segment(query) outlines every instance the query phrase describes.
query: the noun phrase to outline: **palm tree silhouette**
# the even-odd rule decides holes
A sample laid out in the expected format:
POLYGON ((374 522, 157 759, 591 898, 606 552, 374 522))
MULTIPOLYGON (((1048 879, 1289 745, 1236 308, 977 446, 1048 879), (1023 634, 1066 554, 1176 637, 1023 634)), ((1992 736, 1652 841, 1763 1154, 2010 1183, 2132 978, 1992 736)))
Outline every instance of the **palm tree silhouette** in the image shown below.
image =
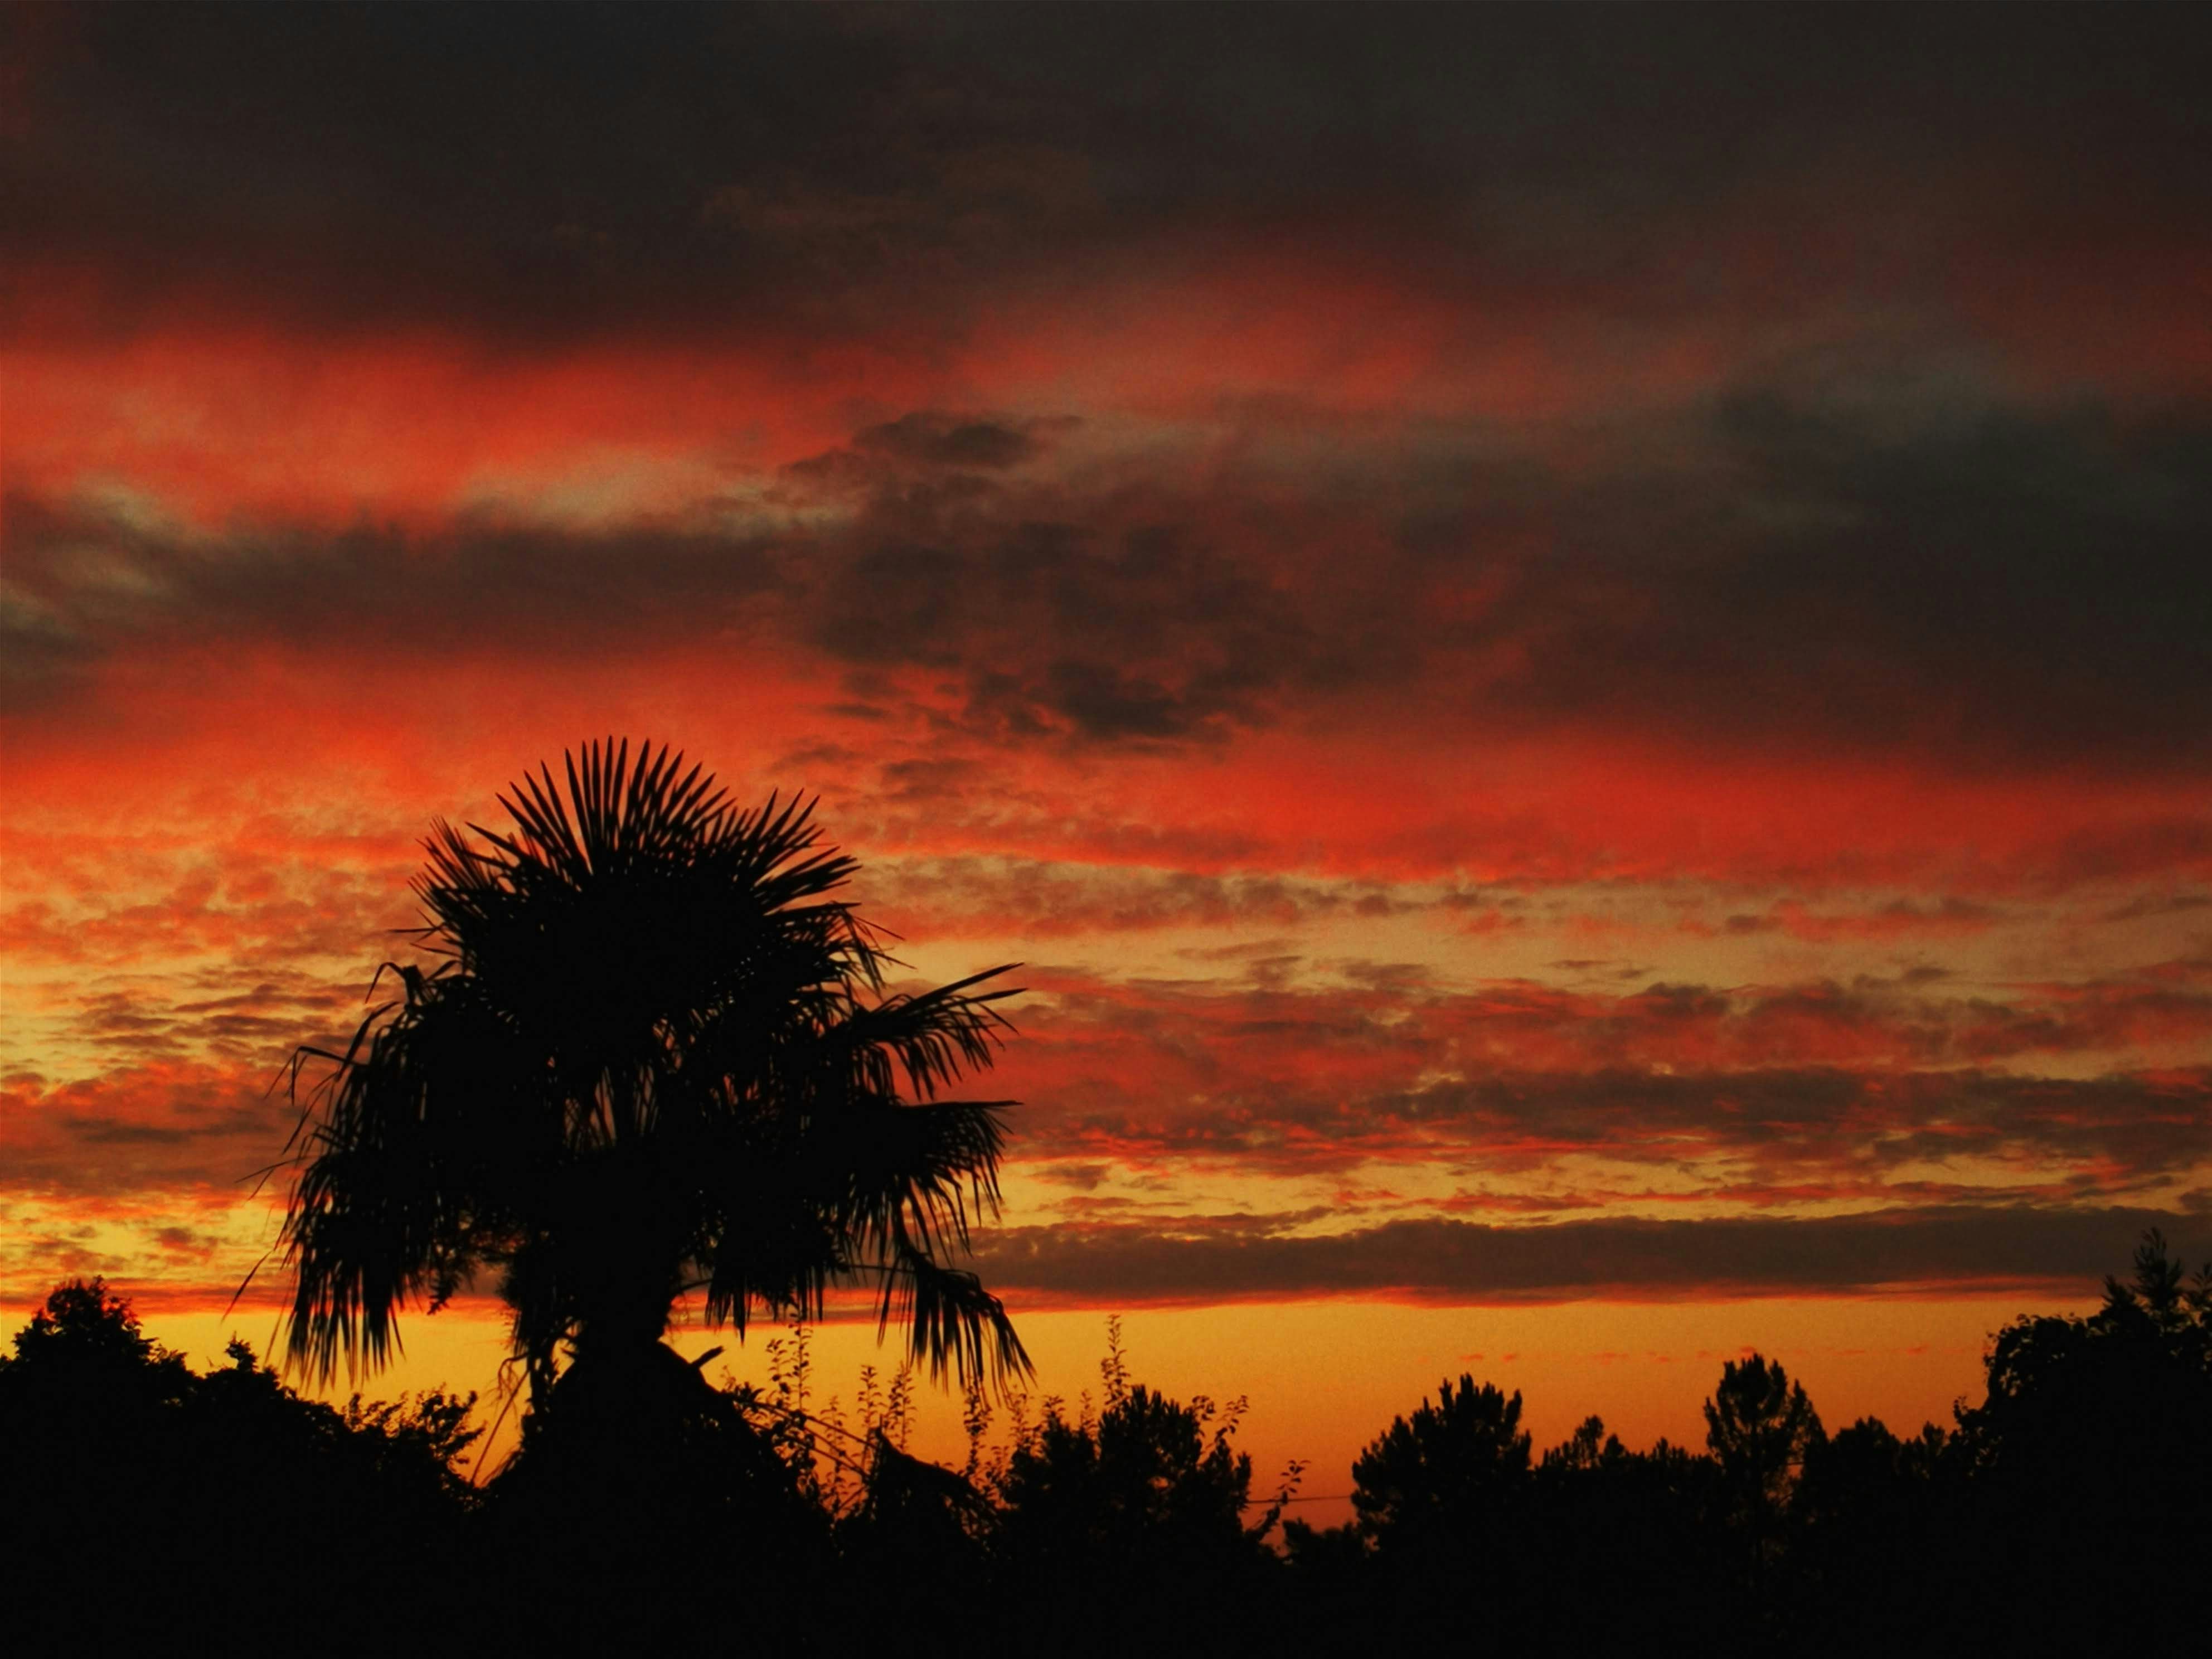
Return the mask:
POLYGON ((287 1340, 292 1358, 326 1381, 341 1363, 380 1368, 398 1343, 394 1316, 412 1300, 435 1310, 484 1269, 496 1269, 535 1411, 548 1404, 566 1352, 575 1373, 665 1370, 662 1338, 678 1299, 702 1291, 706 1319, 744 1331, 750 1312, 818 1318, 831 1285, 873 1281, 880 1337, 896 1317, 933 1376, 1027 1373, 1030 1361, 1000 1301, 948 1259, 967 1248, 971 1221, 997 1211, 1001 1103, 939 1098, 962 1073, 990 1066, 1002 1030, 1000 967, 920 994, 884 994, 882 936, 833 894, 858 866, 822 841, 804 799, 736 811, 714 777, 678 754, 610 741, 565 757, 566 798, 545 766, 498 798, 516 826, 506 835, 435 821, 416 882, 433 968, 386 964, 401 994, 370 1012, 343 1054, 302 1048, 290 1073, 296 1099, 304 1066, 331 1062, 293 1136, 299 1172, 281 1242, 296 1280, 287 1340))

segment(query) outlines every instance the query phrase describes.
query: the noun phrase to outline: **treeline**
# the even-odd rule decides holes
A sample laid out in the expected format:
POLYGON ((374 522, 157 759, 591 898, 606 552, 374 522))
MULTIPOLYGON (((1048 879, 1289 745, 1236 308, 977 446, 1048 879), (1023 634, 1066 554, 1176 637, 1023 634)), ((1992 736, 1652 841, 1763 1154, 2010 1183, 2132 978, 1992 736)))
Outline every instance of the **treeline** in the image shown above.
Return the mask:
POLYGON ((777 1348, 769 1389, 714 1389, 681 1358, 526 1422, 520 1451, 495 1479, 474 1484, 473 1400, 436 1393, 342 1409, 301 1399, 237 1342, 228 1366, 201 1376, 145 1338, 125 1303, 97 1282, 57 1289, 0 1360, 7 1626, 25 1652, 152 1643, 189 1652, 233 1642, 339 1651, 635 1650, 680 1643, 687 1652, 1610 1652, 1630 1647, 1830 1653, 2199 1650, 2212 1546, 2212 1267, 2190 1282, 2154 1233, 2089 1318, 2023 1318, 1993 1340, 1984 1402, 1905 1439, 1871 1419, 1829 1432, 1802 1386, 1759 1356, 1725 1365, 1707 1405, 1705 1446, 1627 1449, 1595 1419, 1541 1452, 1522 1425, 1522 1400, 1463 1376, 1388 1426, 1352 1467, 1354 1522, 1321 1530, 1284 1517, 1291 1484, 1255 1499, 1251 1461, 1233 1444, 1241 1403, 1169 1401, 1133 1381, 1113 1338, 1096 1401, 968 1401, 969 1457, 955 1470, 906 1454, 912 1378, 866 1376, 848 1414, 812 1408, 804 1344, 777 1348))

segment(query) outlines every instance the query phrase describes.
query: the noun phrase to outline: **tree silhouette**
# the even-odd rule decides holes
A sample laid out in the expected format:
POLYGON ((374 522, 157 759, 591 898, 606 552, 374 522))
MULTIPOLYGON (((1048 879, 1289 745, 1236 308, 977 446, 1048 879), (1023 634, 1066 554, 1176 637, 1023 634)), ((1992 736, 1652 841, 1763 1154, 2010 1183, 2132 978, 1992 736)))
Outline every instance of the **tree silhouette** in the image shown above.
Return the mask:
POLYGON ((1523 1495, 1530 1476, 1530 1437, 1519 1428, 1522 1400, 1517 1391, 1509 1398, 1492 1384, 1477 1385, 1463 1374, 1455 1389, 1449 1378, 1441 1384, 1436 1404, 1425 1401, 1410 1419, 1399 1418, 1353 1464, 1353 1501, 1363 1530, 1383 1550, 1437 1538, 1456 1541, 1495 1527, 1502 1511, 1523 1495))
POLYGON ((1709 1447, 1717 1464, 1730 1523, 1743 1529, 1749 1540, 1753 1567, 1763 1565, 1777 1547, 1785 1508, 1811 1448, 1823 1438, 1822 1425, 1801 1382, 1791 1384, 1779 1360, 1766 1361, 1754 1352, 1741 1362, 1725 1362, 1715 1394, 1704 1406, 1709 1447))
POLYGON ((544 766, 498 798, 514 822, 507 833, 434 823, 416 891, 434 968, 386 964, 399 994, 371 1012, 343 1053, 302 1048, 292 1078, 319 1059, 331 1069, 306 1103, 283 1247, 296 1279, 288 1334, 291 1358, 326 1378, 341 1361, 381 1364, 396 1342, 394 1316, 412 1301, 437 1309, 482 1271, 495 1271, 538 1415, 554 1396, 696 1397, 696 1375, 659 1342, 679 1298, 698 1291, 708 1321, 744 1329, 751 1311, 816 1318, 832 1285, 873 1281, 880 1330, 902 1320, 912 1354, 939 1375, 1026 1372, 1028 1358, 1000 1302, 951 1262, 977 1216, 995 1212, 1004 1104, 938 1097, 963 1072, 991 1064, 1000 1033, 998 969, 919 994, 885 994, 881 939, 836 893, 857 866, 822 844, 805 801, 736 810, 714 777, 673 752, 610 743, 566 757, 566 793, 544 766))
POLYGON ((1394 1621, 1390 1643, 1408 1649, 1459 1638, 1472 1620, 1482 1620, 1500 1645, 1511 1646, 1525 1637, 1511 1588, 1521 1574, 1533 1482, 1530 1436, 1520 1428, 1522 1399, 1462 1374, 1456 1385, 1444 1380, 1433 1405, 1426 1398, 1410 1417, 1397 1418, 1354 1462, 1352 1500, 1359 1531, 1372 1545, 1377 1581, 1394 1621))
POLYGON ((2131 1284, 2107 1279, 2104 1304, 2089 1317, 2023 1317, 1995 1334, 1987 1359, 1988 1392, 1983 1406, 1960 1413, 1959 1449, 1971 1473, 1988 1555, 1983 1569, 1997 1619, 2015 1619, 2017 1638, 2094 1646, 2162 1640, 2203 1626, 2202 1567, 2212 1547, 2212 1263, 2188 1282, 2160 1231, 2151 1231, 2138 1245, 2131 1284), (2132 1585, 2132 1594, 2053 1612, 2011 1595, 2014 1586, 2052 1582, 2063 1575, 2132 1585))

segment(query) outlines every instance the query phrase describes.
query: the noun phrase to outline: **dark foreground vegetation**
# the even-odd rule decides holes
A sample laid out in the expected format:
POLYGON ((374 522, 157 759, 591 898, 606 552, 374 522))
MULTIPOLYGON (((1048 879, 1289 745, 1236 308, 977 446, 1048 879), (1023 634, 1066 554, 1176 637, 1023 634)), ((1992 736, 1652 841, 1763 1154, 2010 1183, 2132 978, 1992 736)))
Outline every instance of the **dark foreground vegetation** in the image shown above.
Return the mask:
POLYGON ((2212 1539, 2212 1269, 2189 1283, 2155 1233, 2090 1318, 2023 1318, 1993 1339, 1985 1401, 1907 1439, 1867 1419, 1832 1432, 1778 1362, 1728 1364, 1708 1404, 1705 1446, 1629 1450, 1592 1418, 1565 1443, 1539 1453, 1521 1425, 1522 1400, 1463 1376, 1378 1435, 1352 1470, 1357 1521, 1322 1531, 1285 1519, 1280 1493, 1255 1502, 1250 1460, 1233 1449, 1237 1407, 1168 1401, 1133 1382, 1115 1340, 1097 1401, 988 1403, 970 1390, 967 1467, 943 1468, 903 1453, 914 1373, 867 1378, 846 1412, 812 1408, 803 1337, 778 1345, 771 1388, 719 1389, 666 1347, 654 1376, 622 1380, 623 1421, 560 1389, 527 1419, 521 1449, 495 1478, 473 1485, 472 1401, 436 1394, 340 1409, 299 1398, 240 1343, 204 1376, 143 1337, 127 1304, 97 1282, 57 1289, 0 1360, 8 1625, 14 1651, 91 1650, 127 1642, 192 1652, 232 1644, 336 1651, 682 1651, 1593 1653, 1650 1646, 1821 1653, 2201 1651, 2212 1539))

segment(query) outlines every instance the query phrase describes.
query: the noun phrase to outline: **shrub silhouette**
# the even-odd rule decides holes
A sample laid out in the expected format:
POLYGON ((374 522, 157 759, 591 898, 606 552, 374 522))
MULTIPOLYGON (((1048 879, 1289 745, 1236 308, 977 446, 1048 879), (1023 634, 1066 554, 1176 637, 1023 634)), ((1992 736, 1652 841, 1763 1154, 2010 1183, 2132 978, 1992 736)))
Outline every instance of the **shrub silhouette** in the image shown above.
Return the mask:
MULTIPOLYGON (((145 1336, 128 1304, 98 1279, 59 1286, 15 1339, 13 1356, 0 1360, 0 1442, 8 1455, 5 1557, 11 1581, 26 1593, 10 1597, 10 1633, 29 1651, 80 1650, 234 1625, 271 1583, 311 1584, 336 1605, 379 1606, 384 1622, 374 1639, 417 1640, 448 1623, 460 1607, 456 1570, 471 1497, 458 1466, 477 1433, 467 1423, 473 1399, 431 1395, 340 1410, 296 1397, 241 1341, 230 1344, 228 1366, 202 1376, 145 1336), (387 1591, 395 1581, 410 1590, 396 1602, 387 1591)), ((332 1632, 335 1650, 356 1650, 354 1634, 332 1632)))
POLYGON ((992 1543, 999 1579, 1021 1624, 1084 1652, 1120 1653, 1170 1646, 1221 1650, 1237 1644, 1237 1624, 1223 1615, 1244 1601, 1245 1581, 1272 1560, 1242 1519, 1250 1495, 1251 1462, 1231 1444, 1242 1402, 1224 1412, 1202 1396, 1183 1405, 1138 1384, 1089 1422, 1050 1410, 1031 1437, 1014 1449, 994 1493, 1000 1513, 992 1543))

